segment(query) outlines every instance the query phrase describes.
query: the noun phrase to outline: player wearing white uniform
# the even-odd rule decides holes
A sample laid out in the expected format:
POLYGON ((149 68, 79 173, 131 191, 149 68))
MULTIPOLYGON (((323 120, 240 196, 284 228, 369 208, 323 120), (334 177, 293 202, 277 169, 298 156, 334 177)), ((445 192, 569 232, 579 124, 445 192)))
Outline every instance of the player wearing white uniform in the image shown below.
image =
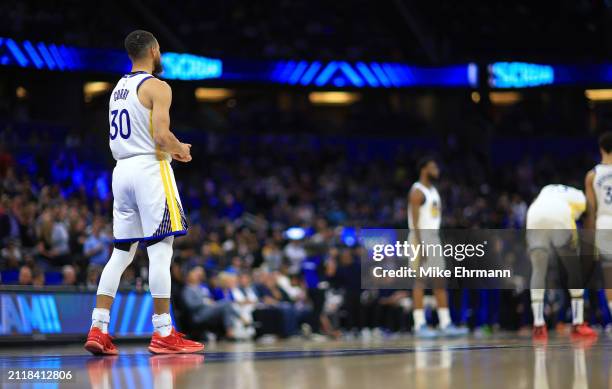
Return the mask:
POLYGON ((527 232, 527 240, 532 269, 530 284, 533 316, 534 320, 533 337, 537 340, 546 340, 548 336, 544 316, 544 298, 548 265, 551 257, 555 254, 565 269, 567 274, 569 290, 572 300, 572 334, 576 336, 593 336, 597 334, 583 322, 583 299, 582 270, 578 254, 578 246, 576 222, 585 210, 586 200, 583 192, 575 188, 563 185, 546 185, 540 192, 536 198, 528 208, 526 224, 527 232))
POLYGON ((151 33, 137 29, 125 38, 125 47, 132 63, 132 71, 121 78, 112 92, 109 103, 110 145, 113 156, 117 162, 113 174, 112 186, 114 199, 113 214, 113 229, 115 244, 112 254, 101 275, 97 293, 96 306, 92 314, 92 325, 84 348, 95 354, 118 354, 117 350, 108 334, 111 308, 121 276, 133 259, 139 242, 146 243, 149 260, 149 286, 153 301, 153 320, 154 333, 148 350, 154 353, 181 353, 201 351, 204 346, 200 343, 187 340, 173 328, 169 311, 170 287, 170 266, 174 235, 186 234, 187 226, 170 162, 173 158, 184 163, 191 161, 190 145, 179 142, 170 130, 169 112, 171 101, 171 90, 168 84, 152 76, 161 73, 161 55, 158 42, 151 33))
MULTIPOLYGON (((605 286, 612 284, 612 132, 608 131, 600 136, 599 141, 599 147, 601 158, 601 163, 595 166, 592 170, 587 173, 585 180, 585 190, 587 201, 587 209, 585 221, 585 229, 595 229, 595 246, 597 250, 597 256, 602 262, 605 286)), ((612 289, 606 287, 606 295, 610 311, 612 312, 612 289)))
MULTIPOLYGON (((432 183, 439 178, 439 169, 437 163, 432 158, 425 158, 418 163, 419 181, 412 186, 408 198, 408 222, 410 230, 409 239, 412 245, 420 243, 438 245, 440 244, 439 230, 441 223, 441 211, 442 207, 440 195, 432 183)), ((433 279, 434 285, 433 292, 436 299, 440 333, 428 327, 425 318, 423 302, 425 289, 424 280, 416 279, 413 289, 413 310, 414 332, 416 337, 425 338, 432 338, 439 335, 450 336, 461 336, 467 334, 467 329, 457 327, 452 324, 448 307, 448 298, 443 280, 433 279)), ((420 257, 413 262, 417 267, 433 266, 445 269, 444 257, 440 256, 433 257, 420 257)))

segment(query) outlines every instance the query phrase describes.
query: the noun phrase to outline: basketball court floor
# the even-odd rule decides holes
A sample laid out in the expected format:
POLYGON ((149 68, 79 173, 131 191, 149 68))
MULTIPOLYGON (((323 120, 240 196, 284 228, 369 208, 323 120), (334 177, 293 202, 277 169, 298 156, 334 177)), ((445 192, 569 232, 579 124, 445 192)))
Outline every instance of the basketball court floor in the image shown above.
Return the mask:
POLYGON ((513 335, 498 335, 487 339, 468 338, 457 340, 416 341, 409 337, 397 340, 313 342, 299 340, 283 341, 268 345, 232 343, 209 344, 203 355, 184 355, 152 356, 146 350, 145 345, 119 345, 122 354, 116 357, 95 357, 88 354, 78 345, 43 347, 0 348, 0 368, 2 372, 2 388, 151 388, 160 389, 183 388, 374 388, 489 388, 502 389, 611 388, 612 339, 602 335, 598 341, 572 341, 569 337, 553 336, 546 345, 533 343, 530 338, 513 335), (70 370, 72 377, 71 381, 47 383, 42 381, 23 383, 8 379, 9 370, 27 369, 70 370))

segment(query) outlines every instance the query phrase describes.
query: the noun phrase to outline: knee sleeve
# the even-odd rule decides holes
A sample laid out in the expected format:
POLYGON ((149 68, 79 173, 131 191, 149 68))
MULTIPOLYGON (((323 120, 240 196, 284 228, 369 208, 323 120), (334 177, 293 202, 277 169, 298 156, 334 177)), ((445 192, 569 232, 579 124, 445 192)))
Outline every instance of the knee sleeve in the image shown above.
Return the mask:
POLYGON ((152 297, 157 298, 170 298, 171 286, 170 266, 173 253, 173 248, 172 248, 174 237, 170 236, 146 248, 149 258, 149 287, 152 297))
POLYGON ((542 249, 535 249, 530 252, 530 258, 532 266, 532 271, 530 283, 530 289, 544 289, 546 286, 546 277, 548 264, 548 260, 549 254, 548 250, 542 249))
POLYGON ((127 251, 116 248, 113 249, 110 259, 105 266, 101 275, 97 293, 98 294, 109 296, 114 298, 122 275, 125 270, 132 261, 136 252, 138 246, 138 242, 133 242, 127 251))
POLYGON ((569 289, 569 291, 571 298, 582 298, 584 293, 584 289, 569 289))

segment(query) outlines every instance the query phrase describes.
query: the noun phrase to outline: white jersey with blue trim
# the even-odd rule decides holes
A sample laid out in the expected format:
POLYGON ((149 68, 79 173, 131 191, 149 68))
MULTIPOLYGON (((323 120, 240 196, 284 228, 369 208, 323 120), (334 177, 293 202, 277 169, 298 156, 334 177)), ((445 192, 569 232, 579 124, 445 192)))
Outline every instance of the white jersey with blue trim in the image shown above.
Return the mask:
POLYGON ((110 138, 109 143, 112 154, 115 160, 120 160, 139 155, 157 155, 158 159, 169 159, 167 154, 159 152, 153 139, 152 116, 152 111, 142 105, 138 97, 138 90, 144 81, 154 77, 147 72, 142 71, 125 74, 119 81, 110 96, 109 109, 110 138))
POLYGON ((596 198, 597 203, 596 220, 596 229, 612 229, 612 165, 606 164, 598 164, 594 169, 595 174, 593 182, 593 188, 596 198))

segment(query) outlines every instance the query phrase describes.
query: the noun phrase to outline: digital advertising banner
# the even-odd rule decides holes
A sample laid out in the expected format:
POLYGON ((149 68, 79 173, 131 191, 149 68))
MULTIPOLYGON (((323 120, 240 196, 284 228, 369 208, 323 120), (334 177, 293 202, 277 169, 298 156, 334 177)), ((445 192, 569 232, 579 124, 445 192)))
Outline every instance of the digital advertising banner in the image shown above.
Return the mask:
MULTIPOLYGON (((95 301, 95 294, 83 292, 64 292, 32 291, 22 292, 0 290, 0 341, 18 335, 44 339, 51 338, 55 335, 73 335, 78 336, 86 334, 91 324, 91 314, 95 301)), ((111 320, 109 324, 109 333, 130 337, 147 336, 152 333, 151 317, 153 312, 152 298, 149 293, 119 292, 116 296, 111 313, 111 320)))

